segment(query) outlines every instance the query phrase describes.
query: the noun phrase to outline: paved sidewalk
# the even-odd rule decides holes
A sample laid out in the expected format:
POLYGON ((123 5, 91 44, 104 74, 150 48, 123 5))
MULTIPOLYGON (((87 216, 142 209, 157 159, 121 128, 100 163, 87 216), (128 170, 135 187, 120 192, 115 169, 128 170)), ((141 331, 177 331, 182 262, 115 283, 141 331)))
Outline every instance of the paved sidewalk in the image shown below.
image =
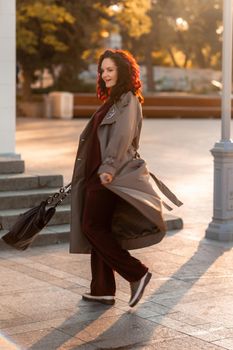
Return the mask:
MULTIPOLYGON (((141 302, 133 309, 128 308, 129 284, 117 275, 117 287, 116 304, 110 307, 83 302, 80 295, 89 288, 90 278, 89 255, 69 255, 67 244, 32 248, 25 252, 19 252, 8 249, 0 252, 0 349, 64 350, 73 349, 109 349, 136 350, 140 349, 173 350, 177 349, 186 350, 233 349, 233 243, 226 244, 204 239, 206 228, 211 219, 212 211, 212 157, 209 150, 218 139, 220 134, 220 120, 175 120, 145 120, 141 143, 141 154, 147 159, 150 169, 163 179, 186 204, 173 212, 184 219, 184 230, 169 233, 159 245, 132 252, 135 256, 142 259, 153 272, 153 277, 141 302)), ((62 173, 69 182, 79 133, 87 120, 64 121, 60 120, 35 120, 19 119, 17 129, 17 150, 25 160, 28 171, 38 173, 62 173)))

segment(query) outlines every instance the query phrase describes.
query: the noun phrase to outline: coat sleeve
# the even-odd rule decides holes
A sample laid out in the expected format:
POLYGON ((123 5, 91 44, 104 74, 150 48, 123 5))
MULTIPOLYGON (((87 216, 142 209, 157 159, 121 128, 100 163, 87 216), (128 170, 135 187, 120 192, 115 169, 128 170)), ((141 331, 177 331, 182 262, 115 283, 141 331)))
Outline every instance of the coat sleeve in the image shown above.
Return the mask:
POLYGON ((135 136, 137 127, 137 111, 139 102, 136 96, 129 92, 125 97, 128 101, 122 101, 122 106, 119 115, 116 120, 113 134, 112 134, 103 156, 103 160, 101 165, 98 170, 98 174, 105 173, 103 172, 110 173, 113 177, 115 174, 117 169, 121 163, 122 158, 128 150, 135 136))

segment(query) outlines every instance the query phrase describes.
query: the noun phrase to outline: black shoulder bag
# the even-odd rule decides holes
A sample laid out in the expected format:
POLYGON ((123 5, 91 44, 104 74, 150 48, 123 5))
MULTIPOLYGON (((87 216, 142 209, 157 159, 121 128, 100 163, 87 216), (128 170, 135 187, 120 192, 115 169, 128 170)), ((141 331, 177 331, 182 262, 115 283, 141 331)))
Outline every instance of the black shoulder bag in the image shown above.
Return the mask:
POLYGON ((65 186, 60 188, 59 191, 50 196, 45 200, 41 202, 38 206, 33 207, 24 213, 19 215, 11 230, 2 237, 5 243, 19 250, 26 250, 31 244, 35 238, 38 233, 45 227, 54 215, 56 211, 56 207, 61 204, 71 191, 71 182, 65 186))

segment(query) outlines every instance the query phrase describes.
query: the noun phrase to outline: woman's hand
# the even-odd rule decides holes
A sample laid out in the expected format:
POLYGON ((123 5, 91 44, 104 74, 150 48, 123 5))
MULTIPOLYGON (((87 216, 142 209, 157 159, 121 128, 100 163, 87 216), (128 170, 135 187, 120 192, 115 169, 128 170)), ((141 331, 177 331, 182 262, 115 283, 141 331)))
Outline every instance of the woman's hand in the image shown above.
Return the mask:
POLYGON ((111 183, 112 179, 112 175, 108 173, 103 173, 99 175, 101 183, 102 184, 106 184, 111 183))

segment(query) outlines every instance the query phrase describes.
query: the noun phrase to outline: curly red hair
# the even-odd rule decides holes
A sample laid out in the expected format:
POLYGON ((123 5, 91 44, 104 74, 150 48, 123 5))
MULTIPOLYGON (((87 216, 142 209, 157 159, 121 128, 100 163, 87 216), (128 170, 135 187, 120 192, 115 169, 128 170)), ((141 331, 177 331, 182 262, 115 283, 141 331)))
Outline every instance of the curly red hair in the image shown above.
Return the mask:
POLYGON ((139 98, 140 103, 143 103, 144 99, 142 95, 141 88, 142 85, 140 80, 140 76, 139 67, 134 57, 128 51, 116 49, 108 49, 99 57, 98 67, 97 90, 97 97, 103 101, 109 99, 114 102, 118 101, 123 93, 130 91, 139 98), (117 67, 118 75, 117 83, 111 89, 107 88, 103 79, 102 80, 101 67, 102 63, 105 58, 109 58, 113 60, 117 67))

